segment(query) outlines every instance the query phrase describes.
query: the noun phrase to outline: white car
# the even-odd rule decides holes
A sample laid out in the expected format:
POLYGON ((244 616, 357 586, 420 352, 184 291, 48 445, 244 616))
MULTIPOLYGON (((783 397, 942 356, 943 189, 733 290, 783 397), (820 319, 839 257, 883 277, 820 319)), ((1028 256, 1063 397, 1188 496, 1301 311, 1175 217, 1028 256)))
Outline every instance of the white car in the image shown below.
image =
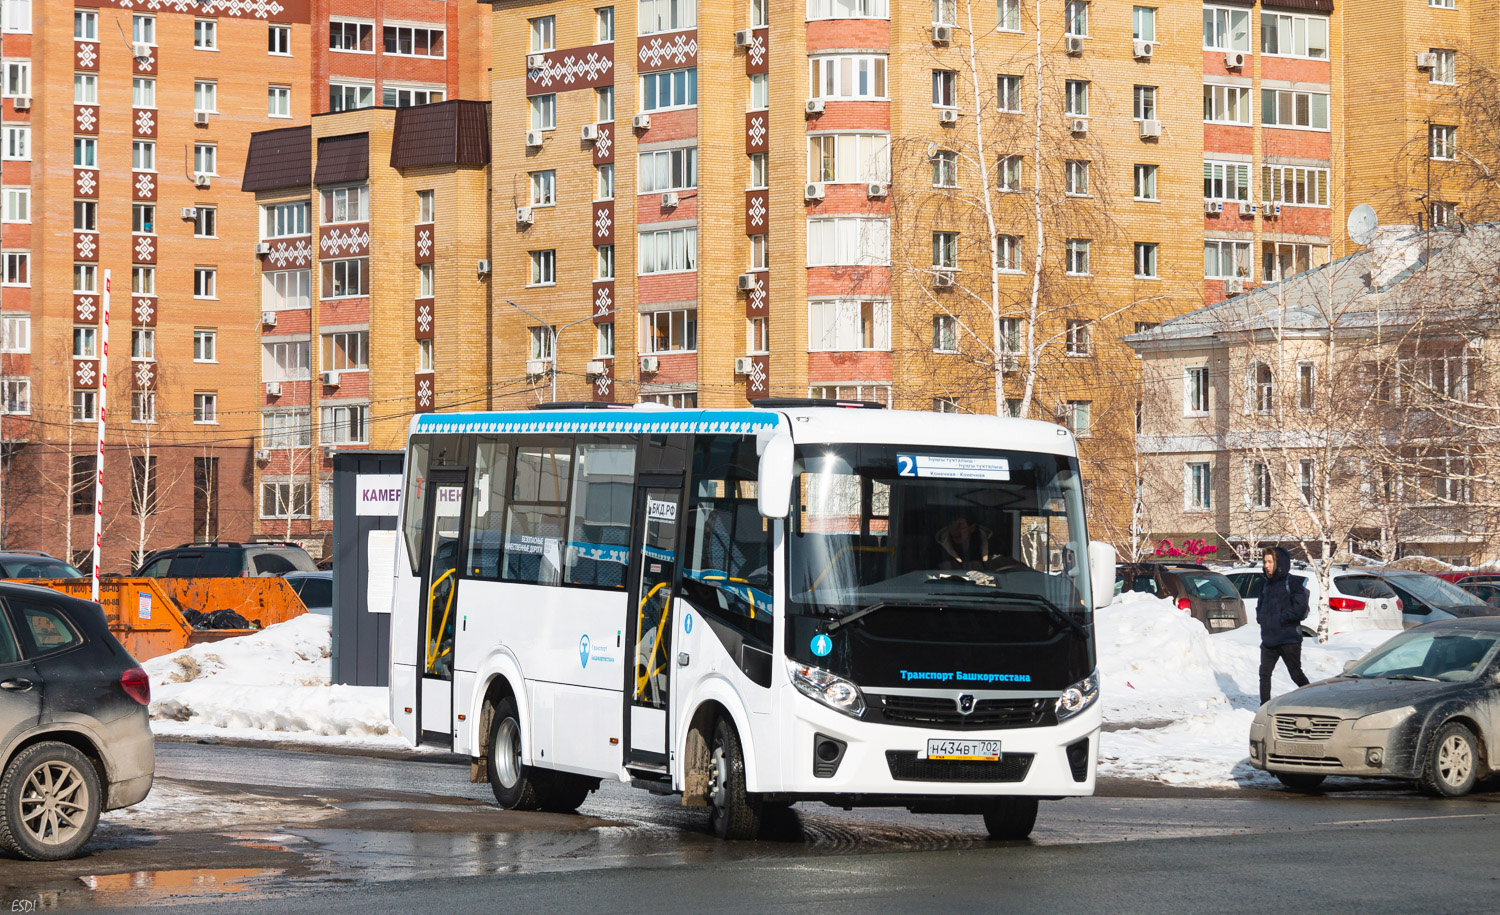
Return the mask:
MULTIPOLYGON (((1335 568, 1332 574, 1334 591, 1330 600, 1329 633, 1365 630, 1403 630, 1403 603, 1392 588, 1370 572, 1356 569, 1335 568)), ((1240 593, 1245 605, 1247 619, 1254 622, 1259 597, 1266 581, 1261 566, 1247 566, 1229 570, 1224 573, 1240 593)), ((1321 592, 1321 582, 1311 569, 1294 567, 1290 574, 1303 578, 1309 591, 1311 611, 1306 626, 1317 627, 1316 614, 1321 592)))

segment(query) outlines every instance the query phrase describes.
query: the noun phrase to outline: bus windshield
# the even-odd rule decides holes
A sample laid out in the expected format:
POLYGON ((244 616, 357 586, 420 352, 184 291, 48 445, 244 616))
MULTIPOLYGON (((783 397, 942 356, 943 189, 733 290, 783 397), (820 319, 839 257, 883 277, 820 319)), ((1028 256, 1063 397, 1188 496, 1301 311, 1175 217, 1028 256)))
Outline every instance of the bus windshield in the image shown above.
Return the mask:
POLYGON ((799 504, 793 512, 789 578, 789 613, 835 620, 875 607, 966 607, 1013 610, 1054 617, 1054 629, 1087 623, 1091 605, 1086 571, 1084 515, 1076 461, 1068 457, 1032 452, 980 451, 898 445, 803 445, 797 459, 799 504))

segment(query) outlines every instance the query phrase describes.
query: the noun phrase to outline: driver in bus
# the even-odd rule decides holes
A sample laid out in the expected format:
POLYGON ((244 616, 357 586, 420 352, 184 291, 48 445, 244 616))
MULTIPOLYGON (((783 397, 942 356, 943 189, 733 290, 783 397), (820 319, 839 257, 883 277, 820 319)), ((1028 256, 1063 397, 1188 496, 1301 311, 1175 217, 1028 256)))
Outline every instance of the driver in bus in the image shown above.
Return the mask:
POLYGON ((935 539, 938 546, 938 567, 944 570, 982 571, 991 565, 991 549, 990 544, 992 533, 989 529, 974 523, 967 515, 960 514, 936 535, 935 539))

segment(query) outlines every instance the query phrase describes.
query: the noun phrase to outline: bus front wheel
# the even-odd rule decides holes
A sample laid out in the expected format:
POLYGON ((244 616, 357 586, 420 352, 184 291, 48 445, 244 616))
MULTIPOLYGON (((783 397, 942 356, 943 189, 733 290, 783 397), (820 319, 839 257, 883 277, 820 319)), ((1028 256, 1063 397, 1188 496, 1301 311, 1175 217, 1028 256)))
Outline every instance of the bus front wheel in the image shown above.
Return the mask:
POLYGON ((536 771, 522 764, 521 730, 515 700, 507 695, 495 707, 487 757, 487 776, 499 806, 511 810, 537 810, 541 805, 541 793, 536 771))
POLYGON ((756 839, 760 830, 761 810, 760 798, 746 791, 745 762, 741 741, 733 724, 727 717, 719 717, 715 724, 710 749, 710 778, 709 782, 710 822, 716 836, 722 839, 735 840, 756 839))
POLYGON ((1038 811, 1038 799, 1034 797, 1001 797, 994 799, 990 807, 984 813, 984 822, 990 838, 1000 840, 1025 840, 1033 830, 1038 811))

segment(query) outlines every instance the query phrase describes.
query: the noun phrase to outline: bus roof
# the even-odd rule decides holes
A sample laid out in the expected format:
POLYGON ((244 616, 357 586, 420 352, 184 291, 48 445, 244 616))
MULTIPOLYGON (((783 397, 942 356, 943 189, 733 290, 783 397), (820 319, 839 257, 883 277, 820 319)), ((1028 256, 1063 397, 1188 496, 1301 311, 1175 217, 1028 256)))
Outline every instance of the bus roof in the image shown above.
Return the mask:
POLYGON ((806 407, 719 409, 679 409, 648 404, 604 410, 546 410, 434 413, 420 414, 411 419, 411 434, 477 434, 501 432, 539 434, 751 434, 783 428, 790 432, 797 443, 857 442, 1028 451, 1076 456, 1076 441, 1066 427, 1039 421, 981 415, 823 407, 806 407))

